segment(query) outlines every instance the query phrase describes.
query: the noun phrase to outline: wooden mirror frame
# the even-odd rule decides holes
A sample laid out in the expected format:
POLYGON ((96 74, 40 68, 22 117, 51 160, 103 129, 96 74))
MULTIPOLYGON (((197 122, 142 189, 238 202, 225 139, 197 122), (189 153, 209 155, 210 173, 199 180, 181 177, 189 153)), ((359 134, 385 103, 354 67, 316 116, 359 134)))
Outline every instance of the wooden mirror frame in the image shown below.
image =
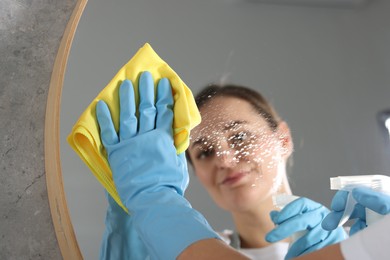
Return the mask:
POLYGON ((53 223, 58 243, 63 259, 67 260, 69 259, 74 260, 83 259, 75 234, 69 213, 64 188, 61 168, 60 147, 60 120, 61 98, 65 72, 70 51, 73 40, 79 22, 88 0, 78 0, 69 20, 63 35, 54 64, 49 87, 46 109, 45 122, 44 144, 46 181, 50 208, 53 223))

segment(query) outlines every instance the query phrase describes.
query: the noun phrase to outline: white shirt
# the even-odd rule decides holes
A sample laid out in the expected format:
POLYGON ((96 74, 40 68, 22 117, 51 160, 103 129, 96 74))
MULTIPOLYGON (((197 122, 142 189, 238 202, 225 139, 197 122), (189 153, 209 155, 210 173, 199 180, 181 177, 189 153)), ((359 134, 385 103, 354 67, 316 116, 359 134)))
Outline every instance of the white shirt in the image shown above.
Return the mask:
POLYGON ((289 248, 289 243, 285 242, 280 242, 274 243, 266 247, 262 248, 252 248, 248 249, 240 247, 239 242, 238 234, 230 230, 223 230, 225 231, 219 232, 219 234, 223 241, 235 248, 240 252, 245 255, 251 259, 255 260, 259 259, 264 260, 284 260, 289 248))
POLYGON ((285 257, 288 251, 289 245, 289 243, 285 242, 277 242, 263 248, 245 249, 241 248, 237 250, 251 259, 256 260, 254 259, 263 260, 284 260, 285 257))
POLYGON ((372 260, 390 259, 390 215, 387 216, 371 225, 362 231, 355 234, 348 239, 341 242, 341 250, 343 255, 346 260, 372 260))

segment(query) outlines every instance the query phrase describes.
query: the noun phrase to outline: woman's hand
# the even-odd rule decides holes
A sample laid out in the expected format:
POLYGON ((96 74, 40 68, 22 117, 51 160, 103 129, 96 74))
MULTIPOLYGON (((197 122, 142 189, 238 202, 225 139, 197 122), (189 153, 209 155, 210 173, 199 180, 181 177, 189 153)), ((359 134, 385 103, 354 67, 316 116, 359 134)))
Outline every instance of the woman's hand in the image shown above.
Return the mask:
MULTIPOLYGON (((382 215, 386 215, 390 213, 390 196, 381 192, 373 190, 369 188, 365 187, 357 187, 352 190, 352 196, 357 202, 351 215, 349 219, 354 219, 355 221, 350 230, 350 236, 357 232, 367 227, 366 218, 366 208, 367 208, 377 213, 382 215)), ((325 218, 322 224, 323 228, 327 230, 332 230, 338 227, 340 220, 343 216, 346 205, 347 199, 349 192, 347 191, 339 190, 335 195, 332 200, 331 207, 331 211, 325 218)))
POLYGON ((267 234, 266 239, 269 242, 275 242, 290 237, 296 232, 305 231, 304 235, 292 243, 285 258, 288 259, 317 250, 324 247, 344 240, 347 236, 342 227, 336 229, 331 231, 324 230, 321 225, 322 221, 329 212, 327 208, 320 204, 306 198, 298 198, 287 205, 280 211, 272 211, 270 214, 272 220, 277 227, 267 234))
POLYGON ((173 98, 169 81, 165 77, 158 82, 156 99, 153 77, 149 72, 143 72, 139 80, 139 88, 140 101, 137 114, 132 83, 127 80, 122 83, 119 93, 120 107, 119 134, 115 130, 109 109, 104 101, 98 101, 96 111, 102 142, 107 152, 108 158, 116 188, 123 203, 132 215, 134 224, 139 235, 153 259, 175 259, 183 250, 196 241, 209 238, 218 238, 218 235, 214 232, 200 213, 193 209, 189 203, 183 196, 189 180, 186 161, 183 153, 177 156, 172 133, 173 113, 173 98))

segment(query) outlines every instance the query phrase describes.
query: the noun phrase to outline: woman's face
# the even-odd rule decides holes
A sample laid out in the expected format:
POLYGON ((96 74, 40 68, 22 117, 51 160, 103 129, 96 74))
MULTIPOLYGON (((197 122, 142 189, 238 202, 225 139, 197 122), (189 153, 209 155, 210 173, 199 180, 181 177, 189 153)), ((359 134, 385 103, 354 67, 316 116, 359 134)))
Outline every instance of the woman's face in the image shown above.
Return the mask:
POLYGON ((280 184, 282 176, 285 172, 285 162, 291 151, 283 143, 289 136, 279 130, 275 132, 271 130, 264 118, 256 112, 250 104, 245 100, 233 97, 216 97, 206 103, 200 110, 203 122, 192 131, 189 152, 197 177, 217 204, 222 208, 231 211, 245 211, 258 206, 276 192, 280 184))

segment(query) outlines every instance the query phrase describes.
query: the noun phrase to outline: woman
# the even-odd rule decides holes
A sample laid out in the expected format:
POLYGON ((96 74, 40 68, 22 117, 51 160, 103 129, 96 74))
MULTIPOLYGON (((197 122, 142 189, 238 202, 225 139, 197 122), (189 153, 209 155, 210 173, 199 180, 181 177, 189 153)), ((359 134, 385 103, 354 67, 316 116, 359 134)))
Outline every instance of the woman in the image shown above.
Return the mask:
MULTIPOLYGON (((120 131, 116 132, 108 106, 102 100, 95 106, 102 142, 106 150, 116 188, 122 201, 131 214, 120 223, 129 224, 117 228, 117 220, 123 217, 116 214, 107 214, 105 235, 103 240, 101 258, 110 259, 123 255, 130 256, 132 250, 137 250, 141 238, 146 250, 136 257, 159 259, 246 259, 246 257, 225 244, 208 224, 206 219, 190 205, 183 195, 188 183, 188 172, 183 154, 177 155, 172 136, 173 100, 169 81, 165 78, 159 81, 155 98, 154 82, 150 73, 145 72, 140 76, 139 85, 140 100, 138 118, 132 83, 127 80, 122 83, 119 90, 120 110, 120 131), (123 253, 123 247, 127 247, 127 251, 123 253)), ((250 92, 242 96, 234 91, 224 91, 222 96, 214 90, 201 94, 208 98, 203 104, 199 103, 200 110, 203 116, 203 123, 193 132, 189 153, 197 174, 219 206, 232 212, 237 228, 241 244, 240 248, 256 248, 253 255, 246 251, 250 258, 276 259, 283 258, 287 251, 287 244, 281 243, 269 248, 269 242, 275 242, 288 237, 297 230, 308 230, 307 234, 292 244, 286 257, 296 256, 338 241, 344 237, 340 230, 326 231, 322 229, 320 223, 328 211, 322 206, 307 199, 299 199, 286 206, 282 211, 269 213, 273 209, 272 196, 278 192, 290 192, 285 182, 285 163, 292 151, 292 142, 287 125, 274 117, 262 105, 256 106, 256 98, 250 99, 256 93, 250 92), (268 232, 274 227, 273 222, 279 226, 268 232)))
MULTIPOLYGON (((190 145, 187 151, 187 159, 191 163, 200 182, 206 189, 216 204, 221 208, 230 212, 234 221, 236 232, 225 232, 221 234, 229 244, 236 248, 249 257, 263 259, 284 259, 289 247, 289 240, 285 239, 273 244, 266 240, 266 236, 275 226, 269 215, 276 208, 273 201, 274 195, 286 193, 291 194, 290 188, 286 176, 286 164, 293 150, 293 143, 288 125, 280 118, 272 107, 261 94, 251 89, 241 86, 230 85, 224 86, 212 85, 207 87, 197 95, 196 101, 202 117, 202 123, 192 131, 190 145)), ((305 204, 316 204, 308 200, 305 204)), ((314 207, 322 207, 318 204, 314 207)))

